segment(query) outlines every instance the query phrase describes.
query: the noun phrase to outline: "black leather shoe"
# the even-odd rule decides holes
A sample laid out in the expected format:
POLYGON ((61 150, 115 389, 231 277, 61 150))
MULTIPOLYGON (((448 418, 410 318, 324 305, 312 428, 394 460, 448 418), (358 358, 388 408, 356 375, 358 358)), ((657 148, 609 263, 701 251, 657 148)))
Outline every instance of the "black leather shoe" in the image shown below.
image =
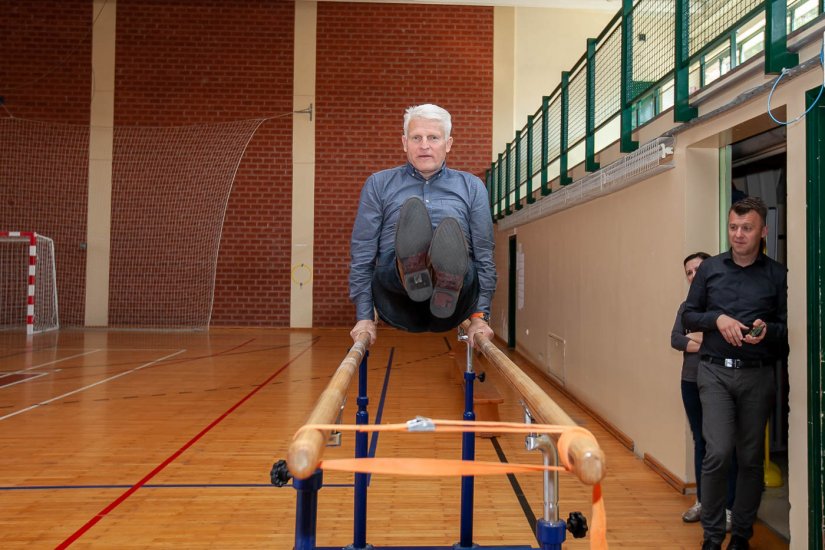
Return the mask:
POLYGON ((726 550, 749 550, 749 544, 748 540, 743 537, 736 535, 732 535, 726 550))
POLYGON ((708 539, 704 541, 702 546, 702 550, 721 550, 721 546, 719 543, 715 543, 708 539))
POLYGON ((395 243, 395 250, 398 263, 400 277, 409 298, 414 301, 421 302, 429 300, 433 293, 433 287, 431 275, 428 266, 428 253, 433 237, 433 232, 428 212, 424 202, 417 197, 410 197, 405 201, 400 210, 396 228, 395 243))
POLYGON ((445 319, 452 317, 458 302, 464 278, 469 266, 469 260, 467 247, 463 232, 459 223, 453 218, 444 218, 434 232, 429 250, 429 256, 432 268, 433 278, 433 288, 430 303, 430 311, 434 317, 445 319))

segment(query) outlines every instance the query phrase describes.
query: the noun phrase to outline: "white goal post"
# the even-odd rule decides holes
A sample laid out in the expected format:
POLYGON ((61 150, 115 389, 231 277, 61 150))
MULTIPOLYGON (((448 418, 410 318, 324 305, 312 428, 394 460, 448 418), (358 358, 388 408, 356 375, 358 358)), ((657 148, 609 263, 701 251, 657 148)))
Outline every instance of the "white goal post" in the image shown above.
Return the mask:
POLYGON ((33 232, 0 231, 0 330, 13 330, 25 328, 28 335, 41 332, 59 329, 54 246, 52 239, 33 232))

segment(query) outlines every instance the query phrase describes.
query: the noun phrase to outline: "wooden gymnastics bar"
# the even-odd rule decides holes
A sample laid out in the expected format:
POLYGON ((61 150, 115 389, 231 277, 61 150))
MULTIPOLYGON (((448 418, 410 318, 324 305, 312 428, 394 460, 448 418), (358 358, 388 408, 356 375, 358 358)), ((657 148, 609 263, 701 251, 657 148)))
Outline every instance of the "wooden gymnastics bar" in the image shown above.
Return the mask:
MULTIPOLYGON (((542 423, 569 426, 578 426, 541 388, 486 337, 476 334, 474 344, 521 396, 533 416, 542 423)), ((585 484, 592 485, 601 481, 606 473, 605 456, 594 437, 576 433, 569 446, 568 457, 561 457, 563 462, 571 466, 574 474, 585 484)), ((465 330, 470 326, 466 321, 463 326, 465 330)))
MULTIPOLYGON (((327 387, 319 398, 311 414, 304 424, 334 424, 344 403, 348 387, 369 346, 370 338, 368 333, 361 333, 355 343, 337 369, 327 387)), ((308 479, 319 466, 330 432, 312 429, 302 432, 295 438, 288 449, 287 465, 290 472, 296 479, 308 479)))
MULTIPOLYGON (((475 345, 519 393, 533 416, 542 423, 569 426, 578 426, 545 392, 487 338, 476 334, 475 345)), ((369 335, 363 332, 339 366, 328 385, 320 397, 305 424, 333 424, 344 402, 348 387, 369 346, 369 335)), ((594 485, 605 477, 605 456, 594 437, 578 433, 571 440, 567 457, 561 457, 562 461, 570 466, 573 472, 584 484, 594 485)), ((303 431, 295 438, 288 449, 287 463, 290 472, 296 479, 308 479, 319 466, 330 432, 312 429, 303 431)), ((464 322, 465 331, 469 324, 464 322)))

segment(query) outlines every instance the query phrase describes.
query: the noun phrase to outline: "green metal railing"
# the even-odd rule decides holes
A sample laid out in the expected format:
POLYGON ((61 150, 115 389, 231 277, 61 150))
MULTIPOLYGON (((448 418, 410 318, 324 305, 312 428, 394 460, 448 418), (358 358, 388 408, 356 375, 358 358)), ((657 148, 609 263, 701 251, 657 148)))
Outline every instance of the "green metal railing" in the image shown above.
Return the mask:
POLYGON ((687 122, 697 116, 697 110, 689 102, 690 95, 715 81, 757 54, 765 51, 765 74, 774 74, 798 64, 797 56, 787 51, 787 35, 819 19, 825 11, 825 0, 623 0, 622 8, 597 37, 587 40, 586 51, 570 70, 561 73, 560 84, 542 102, 485 174, 493 220, 502 219, 536 200, 535 194, 548 195, 555 180, 562 186, 573 182, 568 170, 583 162, 587 173, 600 169, 594 155, 617 140, 623 153, 633 152, 639 146, 631 137, 635 129, 672 107, 675 122, 687 122))

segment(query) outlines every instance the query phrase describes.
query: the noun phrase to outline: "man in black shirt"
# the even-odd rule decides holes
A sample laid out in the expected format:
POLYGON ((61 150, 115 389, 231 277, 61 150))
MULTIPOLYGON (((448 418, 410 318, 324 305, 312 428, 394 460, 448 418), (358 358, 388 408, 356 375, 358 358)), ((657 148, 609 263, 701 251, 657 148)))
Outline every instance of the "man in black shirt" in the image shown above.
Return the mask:
POLYGON ((775 391, 774 367, 787 353, 787 268, 762 254, 762 241, 767 235, 766 217, 767 209, 761 199, 749 197, 735 203, 729 211, 728 230, 730 250, 706 260, 700 265, 689 291, 681 321, 688 330, 704 332, 697 380, 703 412, 703 435, 706 441, 706 453, 702 466, 702 509, 701 520, 704 531, 703 550, 720 549, 725 536, 725 505, 727 472, 735 449, 739 467, 736 496, 732 512, 732 535, 727 550, 748 550, 763 488, 764 433, 775 391))

